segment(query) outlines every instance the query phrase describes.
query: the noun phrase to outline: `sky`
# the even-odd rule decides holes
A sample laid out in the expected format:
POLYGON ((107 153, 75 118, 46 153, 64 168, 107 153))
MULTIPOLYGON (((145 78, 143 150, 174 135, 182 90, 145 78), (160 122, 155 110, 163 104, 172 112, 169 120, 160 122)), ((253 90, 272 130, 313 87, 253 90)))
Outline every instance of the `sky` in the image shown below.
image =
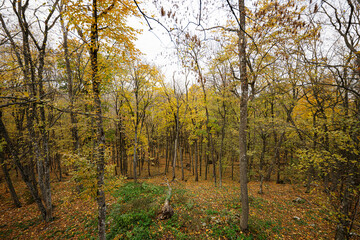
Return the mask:
MULTIPOLYGON (((174 50, 174 45, 171 41, 169 37, 162 28, 161 30, 156 22, 151 24, 154 29, 150 30, 148 26, 144 23, 140 24, 138 19, 133 21, 132 25, 143 30, 142 34, 139 35, 137 40, 135 43, 136 47, 143 53, 146 61, 159 67, 167 78, 172 76, 172 72, 177 70, 177 65, 170 62, 171 52, 175 51, 174 50)), ((172 55, 172 60, 178 59, 172 55)))
MULTIPOLYGON (((147 61, 154 64, 160 68, 166 79, 166 82, 171 82, 175 71, 175 79, 180 82, 184 77, 182 68, 178 57, 175 51, 175 45, 171 40, 167 31, 157 22, 149 20, 150 24, 153 29, 149 31, 149 27, 143 17, 140 21, 138 18, 130 18, 129 24, 134 27, 143 29, 143 33, 138 36, 138 40, 136 42, 136 47, 144 54, 147 61)), ((199 17, 199 1, 195 0, 177 0, 167 1, 155 0, 141 3, 140 7, 142 10, 146 9, 148 15, 152 15, 169 29, 173 27, 183 29, 186 25, 186 30, 195 32, 196 25, 199 17), (160 10, 162 6, 166 13, 171 12, 174 18, 170 18, 166 16, 162 17, 160 10), (178 18, 178 22, 174 20, 178 18)), ((214 11, 219 11, 219 9, 214 10, 217 4, 207 5, 207 10, 214 16, 220 16, 219 14, 215 14, 214 11)), ((207 20, 207 24, 214 24, 219 21, 219 18, 211 18, 207 20)), ((206 20, 205 11, 202 12, 203 20, 206 20)), ((196 33, 201 35, 200 30, 196 33)))

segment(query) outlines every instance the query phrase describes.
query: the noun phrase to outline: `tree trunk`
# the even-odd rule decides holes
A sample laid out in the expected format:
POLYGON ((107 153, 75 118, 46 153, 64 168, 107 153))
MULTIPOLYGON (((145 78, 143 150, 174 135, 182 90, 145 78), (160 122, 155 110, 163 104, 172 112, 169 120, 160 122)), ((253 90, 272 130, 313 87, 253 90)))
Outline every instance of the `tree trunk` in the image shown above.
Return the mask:
POLYGON ((205 180, 207 180, 208 169, 208 165, 209 159, 207 152, 209 148, 209 142, 206 150, 204 156, 205 160, 204 158, 205 162, 205 180))
POLYGON ((173 170, 173 175, 172 180, 174 181, 176 176, 175 175, 176 160, 177 154, 177 146, 178 136, 176 135, 174 143, 174 155, 172 164, 173 170))
POLYGON ((348 190, 349 182, 348 184, 349 179, 345 179, 344 188, 344 190, 341 197, 341 203, 339 213, 340 213, 338 217, 339 221, 336 227, 335 240, 342 240, 349 239, 349 231, 350 227, 349 212, 351 204, 350 203, 350 194, 348 190))
POLYGON ((224 114, 223 119, 223 123, 221 131, 221 142, 220 146, 219 161, 219 186, 222 187, 222 164, 223 150, 225 134, 226 118, 226 106, 224 101, 222 102, 224 114))
POLYGON ((195 162, 195 180, 197 183, 198 179, 198 153, 197 140, 195 140, 195 152, 194 156, 195 160, 194 158, 195 162))
POLYGON ((133 159, 133 173, 134 181, 137 182, 137 169, 136 171, 137 165, 137 161, 138 163, 137 158, 137 133, 138 135, 137 130, 138 132, 137 127, 137 125, 135 125, 135 131, 134 142, 133 159))
MULTIPOLYGON (((47 186, 46 176, 45 168, 48 167, 48 166, 43 159, 47 157, 41 154, 40 146, 39 145, 37 139, 35 139, 36 134, 34 128, 34 124, 33 119, 35 119, 35 111, 34 113, 35 106, 36 105, 32 104, 27 114, 27 123, 28 133, 30 137, 32 148, 35 154, 35 159, 37 160, 37 164, 38 182, 44 203, 45 205, 41 204, 45 211, 45 214, 43 215, 44 219, 46 222, 50 222, 52 218, 51 213, 52 215, 52 206, 48 204, 50 203, 51 205, 51 198, 49 199, 48 191, 47 186)), ((33 186, 34 189, 37 186, 33 186)), ((45 144, 43 147, 45 148, 45 144)))
POLYGON ((231 158, 232 163, 231 172, 231 177, 233 181, 234 179, 234 164, 235 160, 233 155, 231 158))
MULTIPOLYGON (((313 180, 314 175, 315 177, 315 169, 313 165, 314 164, 311 160, 307 171, 307 184, 305 193, 310 193, 311 183, 313 180)), ((317 137, 317 133, 315 130, 313 138, 313 146, 312 146, 314 151, 316 150, 317 146, 317 141, 318 141, 317 137)), ((317 120, 316 122, 317 116, 317 112, 315 112, 313 116, 313 128, 315 129, 317 125, 317 120)))
MULTIPOLYGON (((40 106, 40 113, 41 119, 40 130, 42 137, 43 144, 42 149, 42 156, 39 162, 38 163, 40 167, 41 171, 43 171, 42 176, 43 179, 40 179, 40 174, 39 177, 39 183, 41 188, 42 195, 45 205, 47 213, 46 220, 46 222, 50 222, 52 219, 52 203, 51 194, 50 177, 50 173, 49 150, 49 145, 48 132, 45 125, 46 123, 45 114, 45 110, 43 106, 40 106), (42 185, 40 182, 43 181, 42 185), (41 164, 39 163, 42 162, 41 164)), ((41 91, 41 95, 45 95, 43 91, 41 91)), ((42 84, 39 84, 41 89, 42 84)))
POLYGON ((5 157, 4 153, 0 151, 0 163, 2 167, 5 179, 7 183, 11 196, 15 206, 18 208, 22 207, 21 206, 21 202, 20 202, 15 190, 15 189, 13 186, 12 181, 10 177, 10 175, 7 168, 7 164, 5 162, 5 157))
POLYGON ((248 92, 248 81, 246 69, 246 49, 245 26, 245 7, 244 0, 239 0, 240 28, 242 29, 238 32, 239 38, 239 49, 240 71, 241 90, 240 111, 240 117, 239 132, 240 144, 239 148, 240 156, 240 177, 241 199, 241 204, 242 208, 240 222, 240 227, 242 231, 247 231, 248 227, 249 207, 248 193, 247 182, 247 145, 246 133, 247 125, 247 114, 248 92))
POLYGON ((46 209, 39 195, 38 190, 35 185, 31 178, 26 172, 19 158, 19 155, 12 142, 7 132, 2 120, 2 111, 0 111, 0 132, 1 136, 5 139, 7 145, 6 145, 13 158, 14 163, 19 171, 21 175, 23 180, 28 188, 38 207, 41 213, 43 219, 46 220, 46 213, 47 215, 46 209))
POLYGON ((189 151, 190 167, 190 173, 191 171, 193 176, 195 175, 194 168, 195 167, 194 164, 194 157, 192 147, 193 146, 189 145, 189 151))
MULTIPOLYGON (((216 165, 214 155, 214 148, 212 136, 211 131, 210 122, 210 118, 208 109, 207 104, 207 97, 205 87, 205 81, 202 76, 200 72, 199 73, 201 82, 201 86, 203 91, 204 97, 204 101, 206 117, 206 128, 208 139, 208 149, 210 156, 211 161, 213 165, 213 171, 214 183, 216 187, 216 165)), ((208 163, 209 158, 207 156, 207 163, 206 168, 205 179, 207 179, 208 163)))
POLYGON ((203 153, 202 146, 203 146, 202 143, 202 137, 200 137, 199 146, 198 152, 199 168, 199 176, 202 176, 202 151, 203 153))
POLYGON ((106 210, 105 198, 104 189, 104 184, 105 146, 105 136, 103 126, 102 113, 102 109, 100 95, 100 89, 101 81, 99 77, 98 68, 98 52, 99 48, 98 33, 98 17, 97 0, 93 0, 92 5, 92 20, 90 36, 90 55, 91 67, 92 73, 91 73, 93 92, 93 96, 94 106, 96 113, 96 129, 97 135, 95 149, 96 153, 97 173, 97 193, 98 215, 98 234, 100 240, 105 240, 106 238, 105 226, 106 210))
POLYGON ((266 134, 262 134, 261 139, 262 137, 262 149, 260 157, 259 172, 260 188, 259 193, 262 194, 263 194, 263 186, 264 176, 263 169, 265 156, 266 150, 267 137, 266 134))
POLYGON ((71 123, 71 128, 70 128, 72 136, 73 145, 73 149, 74 153, 78 153, 79 147, 79 140, 77 124, 77 119, 75 113, 73 112, 74 106, 74 100, 73 81, 72 72, 71 68, 69 52, 68 41, 68 29, 64 22, 61 12, 60 19, 61 27, 63 34, 63 42, 64 54, 66 71, 68 88, 69 102, 70 117, 71 123))
MULTIPOLYGON (((174 147, 175 151, 174 151, 173 168, 173 177, 172 179, 174 182, 175 178, 175 171, 177 155, 177 150, 179 143, 179 132, 180 128, 179 123, 179 108, 180 110, 179 102, 178 98, 176 98, 177 104, 177 109, 176 116, 174 113, 175 120, 175 124, 176 124, 175 128, 176 133, 175 134, 175 143, 174 147)), ((181 157, 181 147, 179 148, 180 154, 181 157)))
POLYGON ((258 193, 261 194, 263 194, 263 181, 264 177, 262 174, 260 177, 260 188, 258 193))
POLYGON ((273 146, 274 151, 274 155, 271 162, 269 167, 268 170, 267 175, 266 173, 265 181, 270 181, 271 179, 271 175, 273 171, 274 166, 276 163, 277 149, 276 151, 278 144, 278 139, 277 132, 274 125, 275 124, 274 115, 274 103, 272 99, 270 104, 271 106, 271 112, 272 126, 273 130, 274 144, 274 148, 273 146))
MULTIPOLYGON (((151 149, 149 146, 148 151, 148 161, 147 159, 148 165, 148 175, 150 178, 151 174, 150 171, 151 159, 150 154, 151 156, 151 149)), ((148 142, 150 143, 150 136, 148 142)))
POLYGON ((61 157, 60 153, 56 153, 56 161, 58 166, 59 176, 59 182, 63 181, 62 180, 62 174, 61 161, 61 157))
POLYGON ((166 137, 166 146, 165 161, 165 175, 168 171, 168 164, 169 160, 168 162, 169 156, 169 138, 167 134, 166 137))
POLYGON ((182 175, 181 180, 184 181, 184 173, 183 158, 183 152, 182 152, 183 150, 180 144, 179 146, 180 159, 181 169, 181 173, 182 175))
POLYGON ((127 175, 128 173, 128 158, 126 148, 126 144, 125 137, 123 131, 123 127, 122 122, 118 123, 121 124, 119 128, 120 134, 120 156, 121 154, 120 158, 122 163, 122 171, 123 175, 127 175))

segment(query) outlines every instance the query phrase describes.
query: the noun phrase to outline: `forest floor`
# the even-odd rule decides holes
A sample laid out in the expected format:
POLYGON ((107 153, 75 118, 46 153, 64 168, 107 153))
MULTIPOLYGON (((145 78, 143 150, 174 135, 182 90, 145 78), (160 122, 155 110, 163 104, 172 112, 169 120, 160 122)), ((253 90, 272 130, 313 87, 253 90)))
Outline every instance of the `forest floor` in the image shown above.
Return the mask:
MULTIPOLYGON (((314 188, 311 193, 305 194, 305 188, 299 184, 278 184, 271 182, 264 182, 264 194, 258 194, 259 182, 249 182, 250 209, 249 232, 243 234, 239 228, 241 205, 239 200, 240 190, 238 182, 227 179, 223 180, 223 187, 215 187, 211 180, 205 181, 202 176, 200 182, 194 182, 191 172, 186 170, 186 181, 176 180, 169 183, 173 189, 171 203, 175 213, 170 220, 158 220, 157 215, 161 208, 168 190, 164 175, 159 175, 146 179, 140 179, 138 184, 134 184, 132 180, 123 180, 122 185, 107 194, 108 218, 107 216, 108 239, 333 239, 335 226, 333 219, 328 210, 320 189, 314 188), (301 202, 293 202, 298 197, 302 198, 301 202)), ((96 239, 97 231, 97 208, 95 200, 76 193, 74 182, 68 177, 60 182, 54 178, 52 185, 52 195, 54 207, 54 221, 45 224, 40 217, 35 203, 31 203, 31 198, 22 181, 14 177, 16 189, 19 194, 23 207, 15 208, 11 200, 5 181, 0 182, 0 239, 96 239)))

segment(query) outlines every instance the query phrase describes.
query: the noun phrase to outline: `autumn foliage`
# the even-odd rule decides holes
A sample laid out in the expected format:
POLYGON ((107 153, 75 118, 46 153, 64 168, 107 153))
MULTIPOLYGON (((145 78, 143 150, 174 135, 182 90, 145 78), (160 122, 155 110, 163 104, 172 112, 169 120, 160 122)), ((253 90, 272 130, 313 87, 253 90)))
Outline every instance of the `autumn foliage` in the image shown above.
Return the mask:
POLYGON ((223 1, 165 1, 141 2, 133 0, 71 0, 31 1, 19 0, 0 3, 0 166, 0 239, 70 238, 77 239, 276 239, 355 239, 360 237, 359 207, 360 189, 360 67, 359 30, 360 4, 356 0, 320 1, 223 1), (154 61, 140 51, 136 41, 143 30, 133 27, 141 21, 155 33, 164 32, 160 39, 169 39, 171 45, 154 61), (168 74, 175 64, 176 70, 168 74))

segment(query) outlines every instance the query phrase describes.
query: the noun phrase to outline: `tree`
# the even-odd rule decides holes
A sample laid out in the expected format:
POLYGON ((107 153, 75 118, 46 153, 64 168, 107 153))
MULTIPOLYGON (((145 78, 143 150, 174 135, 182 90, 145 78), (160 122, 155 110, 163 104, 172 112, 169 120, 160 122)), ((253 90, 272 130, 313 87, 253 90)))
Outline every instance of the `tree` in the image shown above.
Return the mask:
POLYGON ((96 125, 97 139, 95 145, 96 152, 97 172, 97 193, 98 215, 98 223, 99 239, 105 239, 105 225, 106 209, 104 188, 104 184, 105 146, 105 137, 103 125, 102 114, 102 109, 100 95, 100 90, 101 82, 99 74, 98 57, 99 46, 98 25, 98 9, 97 0, 93 0, 92 5, 92 20, 90 34, 90 43, 89 50, 90 54, 91 70, 91 77, 93 94, 93 98, 95 110, 96 118, 96 125))
MULTIPOLYGON (((0 148, 0 164, 2 167, 5 179, 7 183, 8 187, 9 190, 15 206, 19 208, 21 207, 21 203, 17 195, 11 179, 7 166, 7 162, 5 162, 5 148, 2 141, 0 148)), ((3 113, 1 112, 0 112, 1 115, 3 113)))
POLYGON ((126 25, 126 17, 130 12, 134 12, 134 5, 126 0, 126 4, 120 4, 115 1, 101 0, 93 0, 89 10, 87 1, 67 2, 68 5, 67 18, 74 27, 81 38, 88 46, 91 69, 90 74, 91 84, 92 88, 91 91, 93 102, 93 107, 95 111, 94 115, 96 126, 94 126, 96 133, 96 140, 94 143, 95 156, 97 168, 97 192, 98 214, 98 230, 100 239, 105 239, 105 221, 106 211, 104 187, 105 145, 105 136, 103 122, 101 96, 101 89, 105 82, 102 74, 104 74, 101 67, 99 59, 99 54, 105 52, 116 54, 124 52, 125 50, 132 54, 136 54, 132 41, 134 38, 135 30, 126 25))
POLYGON ((77 124, 78 122, 76 115, 74 112, 74 106, 75 98, 73 69, 71 67, 69 48, 68 38, 69 28, 70 23, 65 23, 64 16, 66 11, 66 7, 63 2, 62 2, 59 8, 61 29, 63 34, 63 41, 62 45, 64 53, 65 64, 66 72, 67 87, 69 99, 69 106, 71 125, 71 129, 73 144, 73 149, 74 153, 78 153, 80 146, 78 130, 77 124))
POLYGON ((133 143, 134 141, 133 150, 133 175, 135 182, 137 181, 138 173, 140 174, 140 164, 139 167, 139 172, 137 170, 139 159, 138 154, 139 142, 142 131, 144 126, 144 122, 147 116, 148 109, 151 105, 154 100, 154 89, 160 77, 156 67, 138 61, 134 63, 130 63, 124 68, 123 83, 121 91, 119 93, 125 101, 125 105, 127 106, 127 110, 131 117, 131 121, 133 129, 133 143))
MULTIPOLYGON (((37 38, 36 31, 31 26, 29 22, 29 0, 22 4, 22 1, 11 1, 12 10, 16 17, 20 30, 19 34, 12 32, 5 20, 4 15, 0 13, 0 21, 5 36, 16 56, 17 63, 22 72, 24 84, 27 88, 26 100, 29 106, 26 116, 28 133, 37 164, 39 182, 43 203, 41 201, 37 192, 36 186, 29 182, 29 176, 24 171, 22 176, 37 203, 43 218, 47 222, 52 221, 52 204, 51 197, 49 155, 49 143, 47 125, 49 124, 46 118, 46 110, 43 102, 47 95, 45 91, 43 74, 49 33, 59 16, 53 15, 60 0, 56 0, 50 4, 47 15, 39 17, 35 11, 34 13, 38 22, 42 36, 37 38), (38 140, 36 137, 36 124, 41 134, 38 140), (34 123, 38 115, 39 119, 38 124, 34 123), (37 142, 41 139, 42 145, 37 142)), ((12 154, 17 154, 6 131, 5 126, 2 127, 4 137, 12 154)), ((17 167, 22 169, 21 163, 17 161, 17 167)), ((39 9, 45 6, 40 5, 35 9, 39 9)), ((15 162, 18 157, 13 155, 15 162)))
POLYGON ((239 57, 240 73, 241 89, 240 116, 239 135, 240 143, 239 147, 240 153, 240 176, 241 198, 241 203, 242 209, 240 226, 243 231, 247 230, 248 226, 249 206, 248 194, 247 183, 248 179, 247 178, 247 142, 246 138, 247 120, 247 110, 248 94, 248 83, 246 57, 246 49, 245 26, 245 5, 244 0, 239 0, 239 25, 240 31, 238 32, 239 40, 239 57))

